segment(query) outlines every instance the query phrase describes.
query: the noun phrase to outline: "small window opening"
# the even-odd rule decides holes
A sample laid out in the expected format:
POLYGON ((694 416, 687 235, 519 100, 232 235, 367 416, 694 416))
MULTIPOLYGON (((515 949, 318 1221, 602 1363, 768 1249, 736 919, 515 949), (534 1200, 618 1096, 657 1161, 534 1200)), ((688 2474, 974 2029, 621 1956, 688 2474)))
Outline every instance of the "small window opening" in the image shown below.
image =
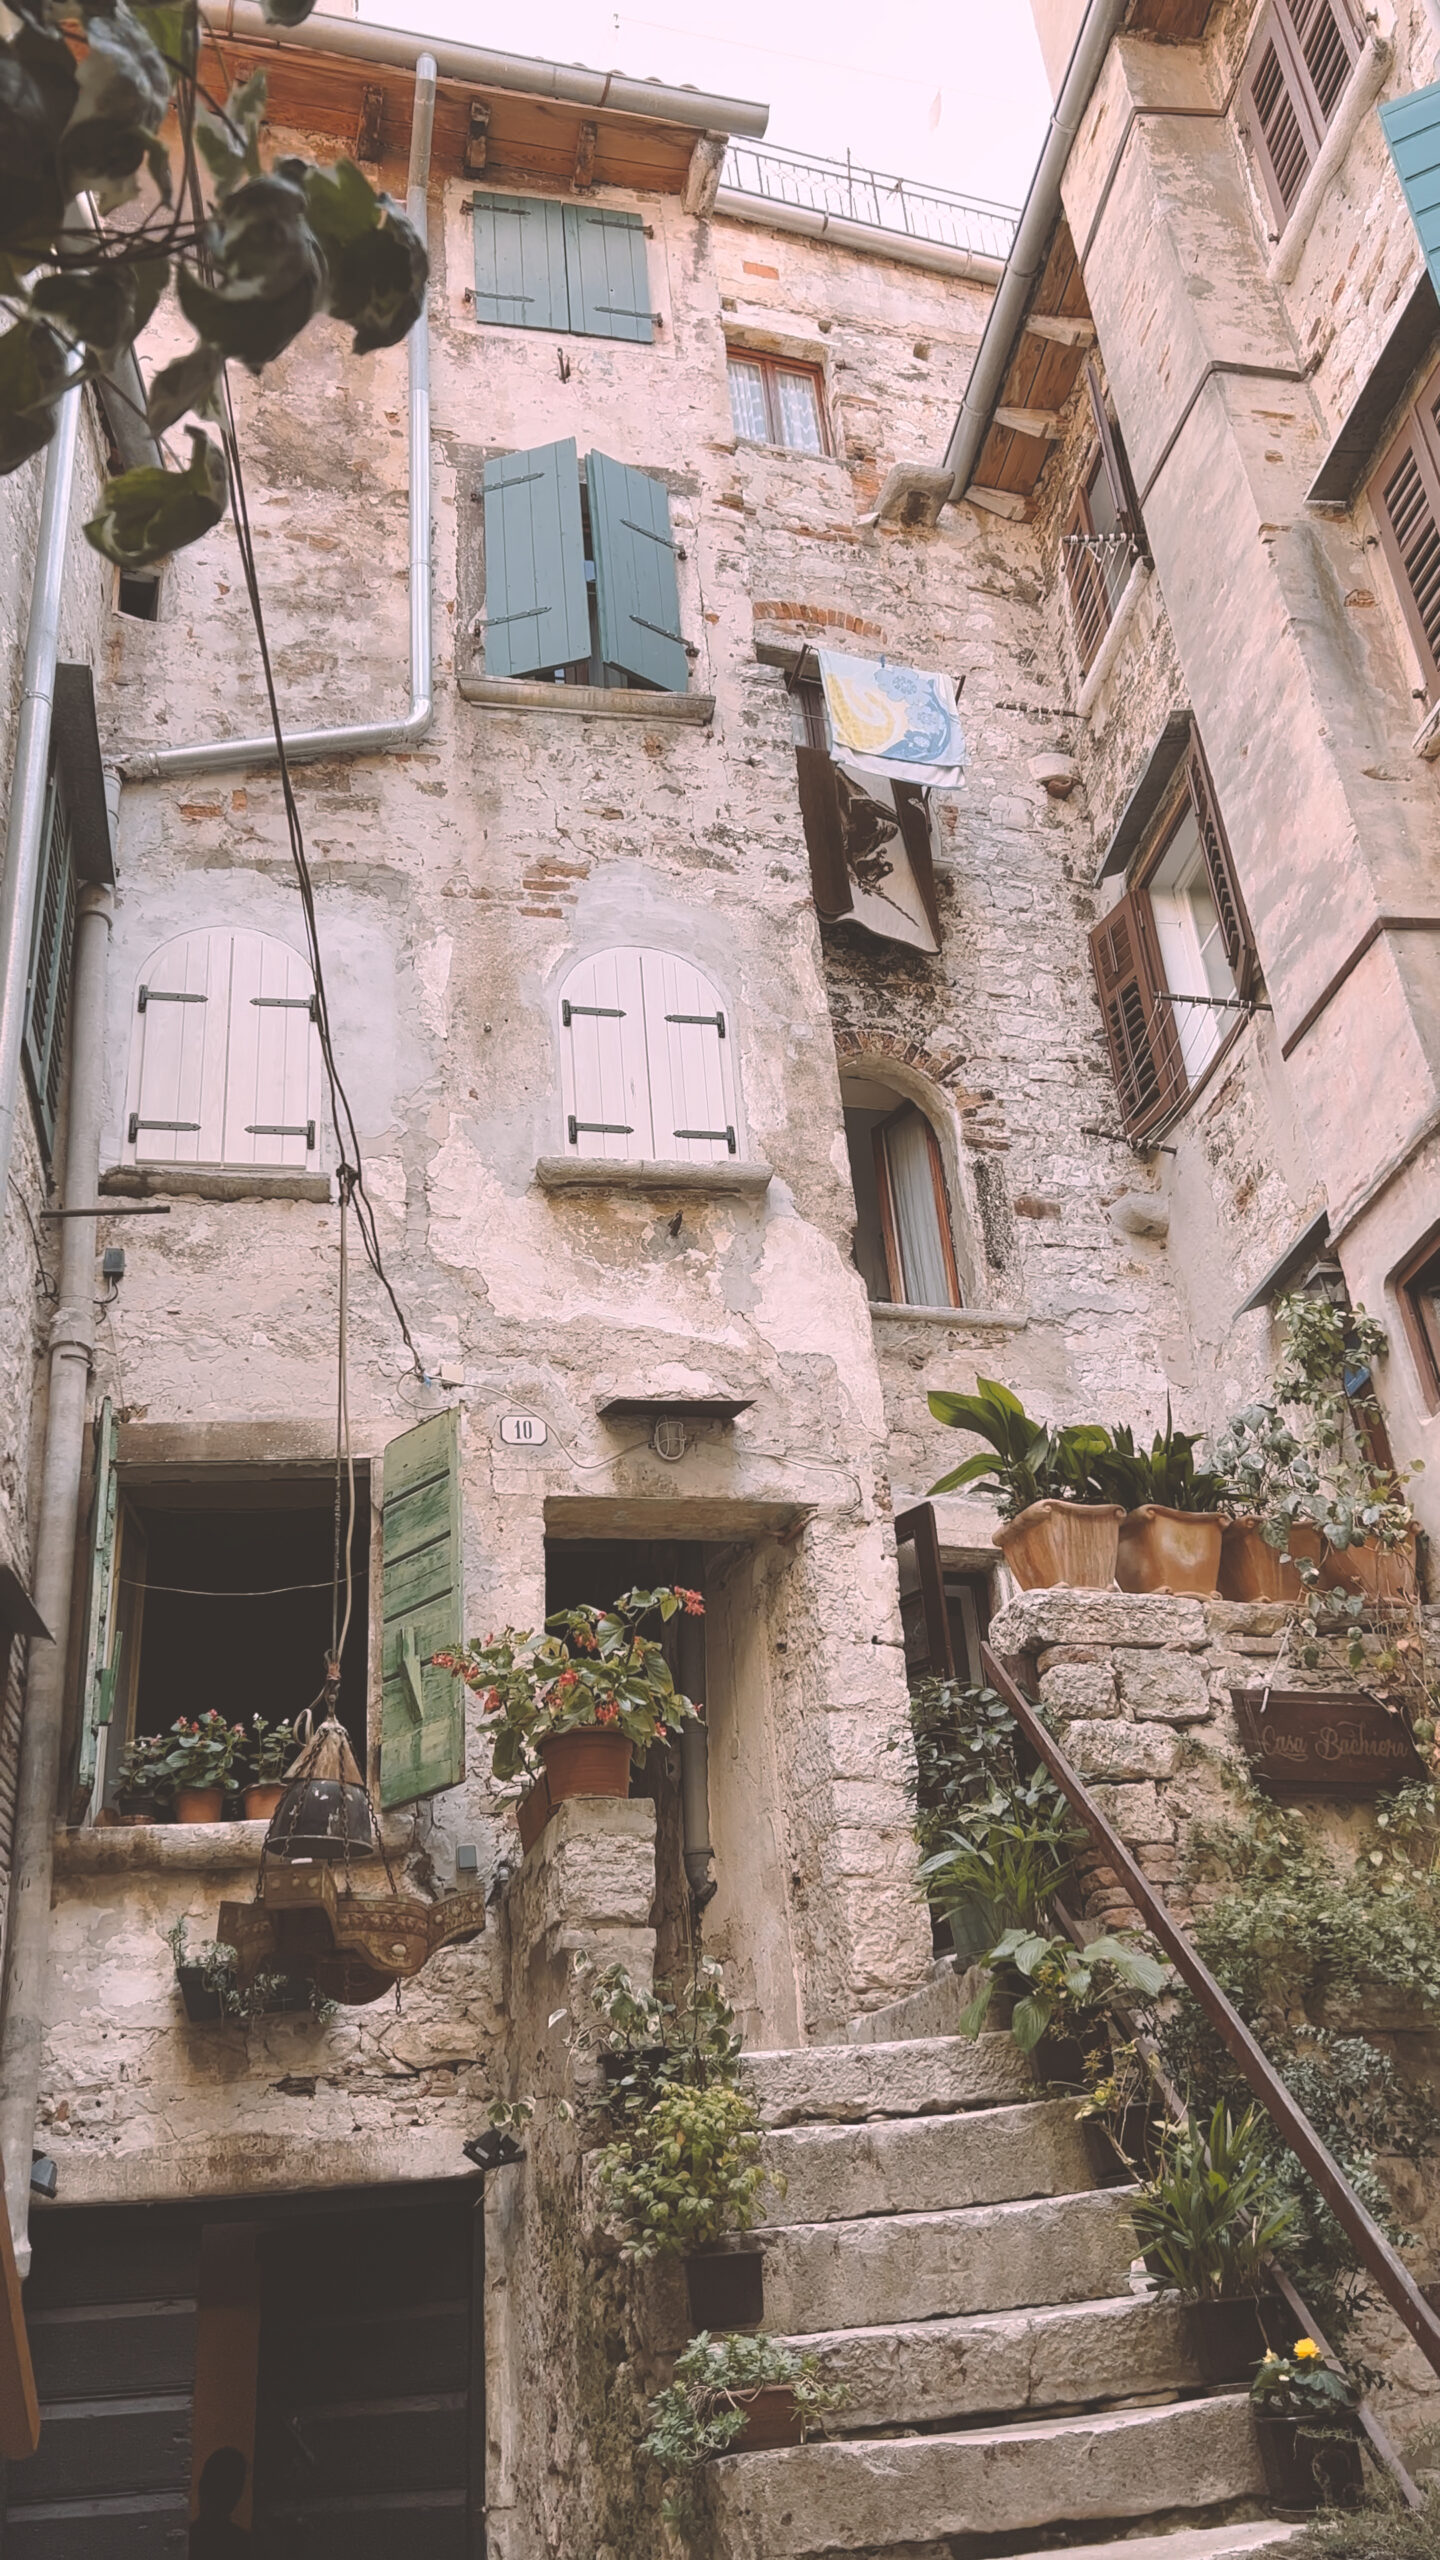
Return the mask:
POLYGON ((1401 1269, 1397 1282, 1403 1318, 1426 1406, 1432 1411, 1440 1410, 1440 1236, 1432 1234, 1420 1251, 1401 1269))
POLYGON ((130 573, 122 570, 118 574, 117 607, 123 615, 154 623, 159 617, 160 578, 158 574, 130 573))
MULTIPOLYGON (((122 1501, 116 1566, 116 1690, 104 1790, 112 1801, 126 1742, 215 1708, 230 1723, 290 1721, 317 1698, 332 1637, 333 1479, 319 1478, 208 1483, 190 1479, 136 1486, 122 1501)), ((367 1765, 369 1507, 368 1470, 358 1470, 353 1548, 354 1596, 349 1635, 344 1649, 339 1711, 362 1769, 367 1765)))
POLYGON ((1223 932, 1193 806, 1188 802, 1179 824, 1148 885, 1167 989, 1172 1003, 1175 1034, 1188 1079, 1195 1083, 1233 1027, 1237 986, 1226 956, 1223 932))
POLYGON ((880 1083, 848 1078, 841 1087, 845 1129, 857 1210, 854 1256, 872 1303, 955 1308, 963 1303, 953 1242, 947 1188, 938 1137, 922 1111, 880 1083))
POLYGON ((748 352, 731 351, 728 358, 728 373, 734 430, 738 438, 818 455, 827 452, 819 370, 748 352))

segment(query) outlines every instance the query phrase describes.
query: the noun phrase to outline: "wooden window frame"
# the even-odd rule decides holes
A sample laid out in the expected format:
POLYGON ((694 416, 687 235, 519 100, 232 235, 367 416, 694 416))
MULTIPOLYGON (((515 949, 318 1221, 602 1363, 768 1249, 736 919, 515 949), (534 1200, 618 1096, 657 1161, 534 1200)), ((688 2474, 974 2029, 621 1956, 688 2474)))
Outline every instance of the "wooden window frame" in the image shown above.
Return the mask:
MULTIPOLYGON (((768 432, 765 443, 772 448, 817 458, 829 458, 834 454, 827 414, 823 368, 797 359, 783 358, 734 342, 726 342, 727 396, 729 391, 729 368, 732 360, 756 366, 761 374, 768 432), (788 443, 780 433, 780 412, 775 386, 775 377, 782 374, 799 375, 809 380, 814 388, 821 443, 818 455, 809 447, 788 443)), ((752 442, 756 440, 740 436, 736 429, 738 442, 752 442)))
POLYGON ((894 1306, 914 1304, 905 1294, 903 1263, 891 1188, 888 1155, 884 1142, 887 1131, 909 1112, 915 1112, 925 1132, 937 1220, 952 1309, 964 1306, 953 1239, 948 1190, 938 1136, 926 1113, 917 1104, 906 1100, 871 1132, 886 1265, 894 1306))
POLYGON ((1440 1312, 1427 1307, 1421 1300, 1421 1282, 1433 1270, 1440 1295, 1440 1222, 1434 1224, 1397 1270, 1392 1281, 1425 1406, 1432 1413, 1440 1411, 1440 1312))
POLYGON ((1407 405, 1403 417, 1366 484, 1366 493, 1409 634, 1415 647, 1427 693, 1432 699, 1440 689, 1440 608, 1433 637, 1429 630, 1383 493, 1408 458, 1413 464, 1434 530, 1440 535, 1440 370, 1440 364, 1434 364, 1407 405))
POLYGON ((1241 114, 1269 206, 1281 233, 1291 218, 1363 50, 1364 33, 1348 0, 1269 0, 1244 59, 1240 83, 1241 114), (1304 166, 1287 196, 1282 168, 1273 150, 1274 128, 1266 132, 1265 111, 1256 95, 1257 82, 1272 52, 1280 87, 1304 155, 1304 166), (1305 39, 1323 9, 1331 19, 1349 58, 1347 71, 1328 108, 1323 105, 1305 49, 1305 39), (1305 12, 1297 21, 1297 7, 1305 12))

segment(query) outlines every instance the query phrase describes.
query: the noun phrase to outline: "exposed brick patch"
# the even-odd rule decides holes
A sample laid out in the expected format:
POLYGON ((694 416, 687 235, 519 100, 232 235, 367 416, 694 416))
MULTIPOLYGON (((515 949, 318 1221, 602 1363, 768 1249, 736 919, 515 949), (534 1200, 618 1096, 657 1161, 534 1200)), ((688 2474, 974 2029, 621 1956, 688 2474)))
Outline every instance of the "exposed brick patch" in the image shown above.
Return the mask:
POLYGON ((884 641, 885 627, 858 615, 840 612, 832 607, 795 600, 757 601, 752 608, 754 620, 793 624, 808 628, 842 630, 850 635, 884 641))

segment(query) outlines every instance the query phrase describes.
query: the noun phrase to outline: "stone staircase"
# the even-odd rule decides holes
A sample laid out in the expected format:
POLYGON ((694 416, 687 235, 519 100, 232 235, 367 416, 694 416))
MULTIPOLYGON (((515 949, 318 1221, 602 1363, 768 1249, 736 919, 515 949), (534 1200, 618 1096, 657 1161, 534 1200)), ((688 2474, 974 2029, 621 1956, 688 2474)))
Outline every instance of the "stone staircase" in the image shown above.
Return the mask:
POLYGON ((1135 2244, 1126 2188, 1096 2186, 1092 2153, 1069 2100, 1046 2098, 1009 2038, 923 2032, 959 2002, 943 1983, 861 2027, 854 2043, 747 2056, 747 2070, 761 2107, 767 2162, 787 2183, 765 2230, 765 2326, 810 2351, 851 2396, 830 2437, 795 2449, 726 2457, 710 2467, 713 2560, 965 2560, 1066 2549, 1068 2559, 1131 2560, 1225 2560, 1282 2542, 1295 2527, 1271 2521, 1245 2390, 1208 2390, 1187 2360, 1178 2312, 1130 2290, 1135 2244))

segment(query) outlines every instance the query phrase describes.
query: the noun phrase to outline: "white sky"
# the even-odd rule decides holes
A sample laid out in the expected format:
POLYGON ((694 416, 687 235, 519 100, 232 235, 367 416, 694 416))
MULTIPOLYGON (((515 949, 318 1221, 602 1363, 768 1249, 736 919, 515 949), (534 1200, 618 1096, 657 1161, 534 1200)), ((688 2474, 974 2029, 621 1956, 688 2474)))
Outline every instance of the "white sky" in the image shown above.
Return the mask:
POLYGON ((493 0, 362 0, 361 17, 473 44, 666 80, 771 105, 768 140, 841 160, 848 149, 859 165, 1019 206, 1033 170, 1050 105, 1027 0, 794 0, 725 0, 635 0, 635 11, 620 0, 532 0, 522 9, 493 0))

